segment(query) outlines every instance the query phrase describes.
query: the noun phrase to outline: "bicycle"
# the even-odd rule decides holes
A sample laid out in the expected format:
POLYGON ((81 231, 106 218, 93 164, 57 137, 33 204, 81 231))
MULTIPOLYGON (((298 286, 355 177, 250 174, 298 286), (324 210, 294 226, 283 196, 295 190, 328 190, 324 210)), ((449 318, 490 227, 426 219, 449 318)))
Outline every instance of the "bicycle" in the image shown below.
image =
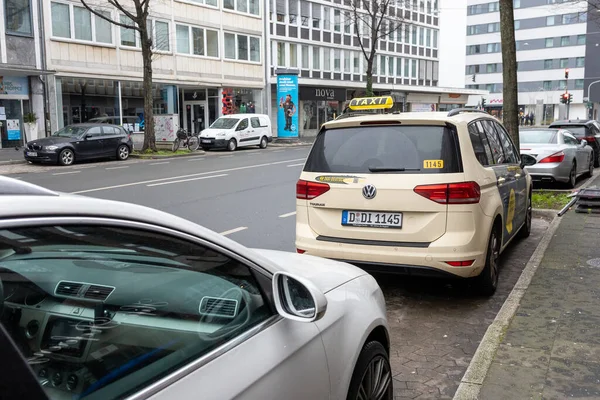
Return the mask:
POLYGON ((198 135, 191 134, 182 128, 180 128, 177 132, 175 140, 173 141, 172 150, 174 152, 178 150, 180 146, 187 147, 190 152, 196 151, 199 147, 199 140, 198 135))

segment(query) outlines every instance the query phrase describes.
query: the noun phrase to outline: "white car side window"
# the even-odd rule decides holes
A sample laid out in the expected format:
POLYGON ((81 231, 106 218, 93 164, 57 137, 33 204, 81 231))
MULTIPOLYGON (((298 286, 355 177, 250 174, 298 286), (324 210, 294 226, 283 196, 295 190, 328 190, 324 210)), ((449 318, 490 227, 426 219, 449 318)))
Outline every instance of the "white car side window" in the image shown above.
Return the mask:
POLYGON ((82 397, 93 393, 98 398, 124 398, 233 339, 272 316, 273 312, 255 277, 257 272, 235 259, 203 245, 160 233, 127 228, 104 226, 59 226, 25 227, 0 230, 0 281, 4 289, 3 316, 2 323, 39 379, 47 382, 49 398, 82 397))

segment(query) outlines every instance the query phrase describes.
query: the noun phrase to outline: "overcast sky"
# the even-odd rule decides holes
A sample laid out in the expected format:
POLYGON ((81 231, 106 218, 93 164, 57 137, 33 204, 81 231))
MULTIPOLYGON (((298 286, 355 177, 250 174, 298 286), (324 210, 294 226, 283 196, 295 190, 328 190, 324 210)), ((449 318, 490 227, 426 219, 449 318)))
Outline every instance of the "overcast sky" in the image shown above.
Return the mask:
POLYGON ((438 85, 442 87, 453 87, 464 88, 465 75, 466 47, 466 27, 467 15, 466 10, 467 4, 467 0, 440 0, 440 22, 439 59, 440 63, 439 68, 439 81, 438 85))

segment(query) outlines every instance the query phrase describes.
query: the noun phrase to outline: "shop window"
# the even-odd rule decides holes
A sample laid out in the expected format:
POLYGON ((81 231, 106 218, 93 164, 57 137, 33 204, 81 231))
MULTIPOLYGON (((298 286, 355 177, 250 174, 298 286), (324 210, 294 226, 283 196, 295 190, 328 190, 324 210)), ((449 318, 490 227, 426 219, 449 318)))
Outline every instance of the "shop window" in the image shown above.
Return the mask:
POLYGON ((232 10, 243 13, 247 13, 255 15, 259 15, 260 11, 259 10, 259 4, 258 0, 224 0, 223 6, 225 9, 232 10))
POLYGON ((227 115, 243 113, 262 113, 262 90, 258 89, 236 88, 223 88, 222 107, 222 114, 227 115))
MULTIPOLYGON (((72 124, 83 123, 91 121, 96 121, 116 124, 120 124, 120 114, 118 92, 118 87, 119 83, 117 81, 107 80, 63 77, 57 80, 57 102, 60 104, 63 111, 61 119, 59 116, 59 128, 72 124)), ((127 105, 126 101, 123 106, 127 105)), ((141 83, 139 85, 141 89, 141 83)))
POLYGON ((5 13, 6 33, 25 36, 32 36, 33 32, 32 33, 31 0, 5 0, 5 13))
POLYGON ((260 38, 252 36, 242 35, 230 33, 224 33, 225 58, 228 59, 256 62, 260 62, 260 38))

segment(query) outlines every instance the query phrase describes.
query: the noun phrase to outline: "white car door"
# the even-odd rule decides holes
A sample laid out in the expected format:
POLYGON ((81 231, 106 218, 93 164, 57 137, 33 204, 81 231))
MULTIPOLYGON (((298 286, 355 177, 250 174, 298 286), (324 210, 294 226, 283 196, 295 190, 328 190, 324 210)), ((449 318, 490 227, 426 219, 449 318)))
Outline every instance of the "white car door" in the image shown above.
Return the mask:
POLYGON ((266 135, 258 117, 251 117, 250 120, 251 127, 252 145, 256 145, 260 144, 261 137, 266 136, 266 135))
POLYGON ((581 146, 580 142, 573 136, 569 133, 565 132, 564 131, 563 136, 564 143, 569 146, 576 155, 577 169, 577 174, 583 173, 588 170, 589 164, 589 157, 587 152, 584 146, 581 146))
POLYGON ((238 143, 238 147, 241 147, 249 145, 250 138, 251 134, 250 129, 248 118, 243 118, 238 124, 235 131, 236 139, 238 143))

